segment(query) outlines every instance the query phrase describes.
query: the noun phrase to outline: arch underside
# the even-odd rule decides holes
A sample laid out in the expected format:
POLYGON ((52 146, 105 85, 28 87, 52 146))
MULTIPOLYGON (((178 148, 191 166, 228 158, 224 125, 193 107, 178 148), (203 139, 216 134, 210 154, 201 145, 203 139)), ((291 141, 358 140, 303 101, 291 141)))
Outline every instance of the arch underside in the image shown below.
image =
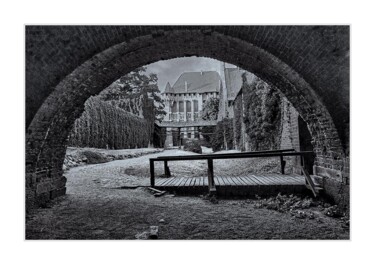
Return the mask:
POLYGON ((322 100, 315 92, 313 87, 305 81, 303 77, 282 61, 270 53, 248 42, 216 32, 206 34, 199 30, 192 30, 187 34, 180 34, 177 30, 168 32, 156 37, 151 35, 138 37, 131 41, 117 44, 97 54, 78 67, 61 81, 40 107, 28 128, 26 137, 27 145, 26 153, 27 171, 27 188, 41 194, 45 191, 64 189, 65 181, 62 175, 62 169, 66 148, 66 140, 75 120, 84 111, 84 102, 91 96, 97 94, 123 75, 130 72, 136 68, 161 60, 190 56, 208 57, 236 65, 254 74, 279 89, 296 109, 307 124, 312 136, 317 165, 342 170, 345 158, 343 146, 332 118, 322 100))

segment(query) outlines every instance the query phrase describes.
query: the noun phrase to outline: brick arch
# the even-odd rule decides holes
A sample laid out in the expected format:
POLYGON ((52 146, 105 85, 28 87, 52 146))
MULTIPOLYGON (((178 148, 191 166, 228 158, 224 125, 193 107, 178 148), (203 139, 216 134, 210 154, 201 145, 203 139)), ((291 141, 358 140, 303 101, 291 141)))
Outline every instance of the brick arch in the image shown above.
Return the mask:
MULTIPOLYGON (((136 27, 132 27, 127 32, 130 36, 127 41, 120 42, 108 47, 103 46, 109 34, 111 27, 100 27, 104 41, 98 42, 97 49, 92 57, 88 58, 80 53, 82 58, 86 60, 63 78, 58 75, 59 71, 52 58, 47 64, 53 66, 43 84, 52 84, 60 79, 58 83, 46 97, 41 99, 40 106, 28 126, 26 138, 26 161, 27 167, 26 186, 27 202, 30 208, 35 204, 40 204, 57 196, 65 193, 65 179, 62 175, 62 166, 66 149, 66 139, 75 119, 79 117, 84 108, 84 103, 90 96, 98 93, 120 77, 138 67, 161 60, 193 55, 212 58, 237 65, 276 86, 284 94, 306 122, 312 135, 315 152, 317 156, 317 164, 323 167, 342 169, 345 156, 345 145, 340 137, 332 115, 322 97, 319 88, 308 82, 303 73, 299 73, 289 64, 272 53, 272 49, 266 49, 224 30, 233 28, 223 27, 217 29, 209 27, 197 28, 193 27, 181 28, 157 28, 151 32, 149 28, 144 28, 134 32, 136 27), (55 74, 55 79, 46 79, 55 74)), ((28 80, 33 93, 33 88, 40 80, 34 81, 35 69, 26 69, 26 80, 28 92, 28 80)), ((35 45, 27 51, 27 67, 32 67, 35 45)), ((73 49, 65 55, 60 58, 70 58, 77 49, 73 49)), ((38 59, 36 66, 46 58, 44 53, 38 59)), ((275 28, 270 27, 269 32, 277 32, 275 28)), ((248 30, 253 27, 239 27, 248 30)), ((68 49, 71 42, 67 40, 68 49)), ((290 57, 294 51, 289 51, 290 57)), ((41 93, 47 93, 41 89, 41 93)), ((67 52, 64 48, 62 53, 67 52)), ((66 62, 68 66, 72 63, 66 62)))

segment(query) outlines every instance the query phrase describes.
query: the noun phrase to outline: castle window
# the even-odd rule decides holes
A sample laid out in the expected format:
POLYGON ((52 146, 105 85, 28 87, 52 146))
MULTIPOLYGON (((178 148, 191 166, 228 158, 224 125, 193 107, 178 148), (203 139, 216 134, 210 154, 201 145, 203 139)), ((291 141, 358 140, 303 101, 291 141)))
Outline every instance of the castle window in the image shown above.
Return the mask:
POLYGON ((193 100, 193 107, 194 105, 193 109, 194 107, 194 112, 198 112, 198 100, 193 100))
POLYGON ((173 101, 172 104, 172 113, 176 113, 177 111, 177 105, 175 101, 173 101))
POLYGON ((183 101, 179 101, 179 112, 184 112, 184 102, 183 101))
POLYGON ((191 112, 191 102, 190 101, 186 101, 186 110, 187 112, 191 112))

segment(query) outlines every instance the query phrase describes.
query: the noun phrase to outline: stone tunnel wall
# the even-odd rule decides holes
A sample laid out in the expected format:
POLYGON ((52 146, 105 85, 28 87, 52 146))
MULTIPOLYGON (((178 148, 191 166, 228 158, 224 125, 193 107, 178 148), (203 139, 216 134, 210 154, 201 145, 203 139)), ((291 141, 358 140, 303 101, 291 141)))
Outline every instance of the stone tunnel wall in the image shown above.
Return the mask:
MULTIPOLYGON (((289 149, 291 148, 297 150, 295 151, 300 151, 299 133, 298 126, 298 119, 299 115, 296 110, 285 97, 282 97, 282 101, 281 106, 282 110, 281 121, 282 126, 280 144, 280 149, 289 149)), ((294 173, 300 174, 301 170, 299 167, 301 164, 300 157, 292 157, 293 169, 294 173)))
POLYGON ((75 120, 82 113, 84 104, 87 98, 98 93, 121 76, 140 66, 160 60, 193 55, 213 58, 237 65, 278 87, 305 120, 313 137, 314 150, 317 156, 316 165, 322 174, 339 183, 348 178, 349 132, 349 27, 343 26, 192 26, 26 26, 26 185, 27 207, 37 206, 65 192, 65 179, 62 174, 62 168, 66 147, 66 138, 75 120), (341 175, 333 174, 330 170, 339 171, 341 175))
MULTIPOLYGON (((335 160, 330 158, 327 159, 323 162, 315 161, 312 174, 323 177, 324 194, 330 199, 347 212, 349 209, 350 200, 349 179, 349 157, 344 158, 344 163, 340 164, 340 168, 334 166, 335 160)), ((287 149, 292 148, 298 151, 303 151, 300 145, 300 125, 300 116, 296 109, 294 108, 286 98, 282 98, 282 128, 280 146, 281 149, 287 149)), ((294 173, 301 174, 301 159, 298 157, 293 157, 292 160, 294 173)), ((317 160, 322 159, 318 157, 317 160)))
MULTIPOLYGON (((174 39, 178 40, 183 35, 189 35, 191 46, 195 47, 197 56, 202 51, 198 49, 205 49, 204 44, 192 34, 192 30, 198 30, 207 35, 216 32, 239 39, 257 46, 272 54, 289 65, 307 81, 313 87, 331 114, 340 135, 343 145, 347 146, 349 141, 349 26, 343 26, 203 26, 63 26, 26 26, 26 129, 41 105, 55 87, 61 81, 77 67, 96 54, 118 43, 129 42, 140 36, 151 35, 156 41, 168 32, 179 30, 178 34, 173 32, 174 39)), ((168 59, 168 51, 154 51, 160 53, 160 59, 168 59)), ((180 56, 196 55, 181 52, 180 56)), ((175 45, 172 49, 179 49, 175 45)), ((242 58, 233 58, 237 61, 242 58)), ((141 43, 137 46, 142 47, 141 43)))

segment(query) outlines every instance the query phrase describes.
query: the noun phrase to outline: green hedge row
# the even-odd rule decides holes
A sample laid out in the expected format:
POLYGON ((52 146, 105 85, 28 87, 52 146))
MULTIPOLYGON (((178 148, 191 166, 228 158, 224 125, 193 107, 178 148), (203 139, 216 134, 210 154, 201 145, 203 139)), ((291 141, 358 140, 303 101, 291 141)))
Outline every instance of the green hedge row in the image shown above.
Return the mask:
POLYGON ((73 128, 69 137, 68 143, 70 146, 83 147, 88 147, 112 149, 123 149, 147 147, 152 142, 153 130, 152 124, 146 120, 138 117, 135 115, 101 100, 97 97, 93 97, 85 102, 85 110, 79 119, 76 120, 73 128))

